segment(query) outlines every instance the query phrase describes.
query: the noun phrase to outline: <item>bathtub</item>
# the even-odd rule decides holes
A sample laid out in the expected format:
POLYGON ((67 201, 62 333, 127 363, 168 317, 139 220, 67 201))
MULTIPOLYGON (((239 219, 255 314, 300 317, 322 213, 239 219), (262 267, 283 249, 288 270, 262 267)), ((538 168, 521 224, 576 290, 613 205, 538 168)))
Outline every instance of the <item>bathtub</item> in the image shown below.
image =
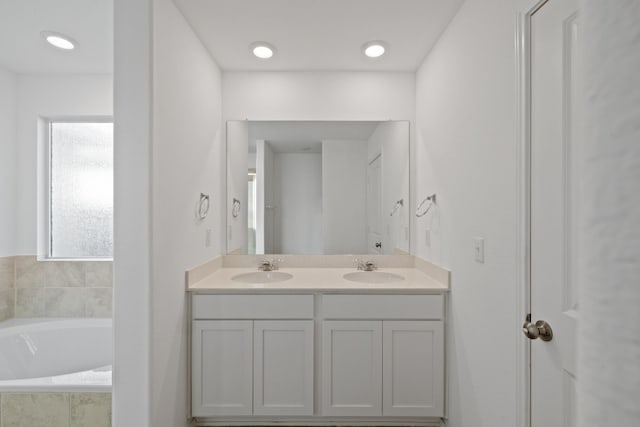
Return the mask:
POLYGON ((53 391, 76 392, 111 392, 112 337, 112 319, 83 319, 13 319, 0 323, 0 393, 11 392, 48 392, 53 391))

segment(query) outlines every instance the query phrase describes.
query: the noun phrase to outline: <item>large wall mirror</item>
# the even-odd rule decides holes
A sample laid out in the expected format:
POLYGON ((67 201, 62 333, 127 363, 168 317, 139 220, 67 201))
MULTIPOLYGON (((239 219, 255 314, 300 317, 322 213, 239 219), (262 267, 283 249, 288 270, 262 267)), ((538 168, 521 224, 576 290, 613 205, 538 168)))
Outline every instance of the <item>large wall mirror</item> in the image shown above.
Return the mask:
POLYGON ((409 121, 316 122, 282 121, 228 121, 227 126, 227 254, 407 254, 409 250, 409 121))

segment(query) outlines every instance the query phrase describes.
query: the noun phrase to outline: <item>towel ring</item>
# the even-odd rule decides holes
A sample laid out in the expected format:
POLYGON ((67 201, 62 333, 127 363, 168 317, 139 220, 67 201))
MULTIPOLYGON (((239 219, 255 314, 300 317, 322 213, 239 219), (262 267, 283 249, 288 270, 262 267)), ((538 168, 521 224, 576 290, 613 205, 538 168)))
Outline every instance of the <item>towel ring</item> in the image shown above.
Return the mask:
POLYGON ((403 199, 399 199, 395 204, 390 213, 390 216, 393 216, 396 211, 401 207, 403 206, 403 199))
POLYGON ((232 215, 234 218, 238 217, 240 211, 241 203, 237 198, 233 198, 232 215))
POLYGON ((198 203, 198 207, 197 214, 199 219, 202 220, 206 218, 208 214, 210 206, 210 198, 208 194, 200 193, 200 198, 198 203))
POLYGON ((436 201, 436 195, 435 193, 430 196, 427 197, 417 206, 416 211, 416 217, 421 217, 427 214, 431 208, 435 205, 436 201), (431 202, 424 211, 421 211, 424 205, 427 201, 431 202))

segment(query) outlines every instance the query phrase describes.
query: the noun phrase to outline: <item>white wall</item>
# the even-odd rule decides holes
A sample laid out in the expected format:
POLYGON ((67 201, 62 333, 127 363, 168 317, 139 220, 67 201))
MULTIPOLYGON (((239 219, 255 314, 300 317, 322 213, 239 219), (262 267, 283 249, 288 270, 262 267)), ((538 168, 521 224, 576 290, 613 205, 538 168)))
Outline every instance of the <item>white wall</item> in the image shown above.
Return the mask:
POLYGON ((18 91, 17 126, 18 138, 17 169, 17 210, 16 255, 36 255, 37 241, 37 163, 38 129, 37 125, 39 117, 92 116, 113 116, 113 75, 18 75, 17 83, 18 91))
POLYGON ((640 49, 640 3, 635 0, 609 2, 582 0, 581 5, 582 41, 585 70, 584 75, 586 128, 584 146, 586 165, 583 186, 589 191, 583 205, 582 245, 578 363, 578 385, 579 389, 578 426, 589 427, 605 425, 631 427, 640 425, 640 409, 638 405, 640 370, 640 341, 635 327, 640 321, 640 287, 637 282, 640 275, 640 49))
POLYGON ((322 195, 324 254, 367 254, 367 183, 366 179, 367 167, 367 141, 355 140, 324 140, 322 144, 322 195))
POLYGON ((112 423, 114 427, 135 426, 150 427, 150 403, 151 279, 151 161, 152 85, 151 65, 152 27, 151 0, 114 0, 114 227, 114 354, 112 423))
POLYGON ((418 220, 415 228, 416 254, 452 269, 452 286, 449 309, 447 366, 449 371, 449 427, 511 427, 516 425, 516 360, 522 313, 516 311, 516 252, 518 195, 517 190, 517 153, 515 59, 514 35, 516 18, 515 2, 504 0, 467 0, 417 72, 417 96, 416 191, 418 199, 437 192, 438 210, 418 220), (486 238, 486 262, 480 265, 473 260, 472 239, 475 235, 486 238), (433 226, 431 247, 425 246, 424 229, 433 226), (489 334, 482 332, 482 325, 491 325, 489 334))
POLYGON ((224 71, 223 76, 223 107, 225 120, 243 119, 256 120, 372 120, 405 119, 413 120, 415 113, 415 75, 411 72, 246 72, 224 71))
POLYGON ((292 254, 321 254, 323 250, 322 215, 322 155, 318 153, 276 153, 274 157, 274 188, 278 195, 279 203, 274 211, 277 223, 275 228, 277 253, 292 254))
POLYGON ((152 257, 153 279, 151 293, 151 426, 186 426, 187 364, 187 320, 184 271, 220 255, 222 238, 220 200, 225 191, 221 173, 223 163, 221 137, 221 103, 220 70, 181 15, 170 0, 155 0, 153 10, 153 97, 152 210, 152 257), (211 194, 211 205, 208 217, 201 222, 195 218, 195 207, 201 192, 211 194), (205 231, 209 227, 213 232, 210 247, 205 247, 205 231))
POLYGON ((17 190, 16 162, 17 158, 17 76, 13 73, 0 67, 0 199, 0 257, 15 255, 15 231, 16 211, 15 206, 17 190))

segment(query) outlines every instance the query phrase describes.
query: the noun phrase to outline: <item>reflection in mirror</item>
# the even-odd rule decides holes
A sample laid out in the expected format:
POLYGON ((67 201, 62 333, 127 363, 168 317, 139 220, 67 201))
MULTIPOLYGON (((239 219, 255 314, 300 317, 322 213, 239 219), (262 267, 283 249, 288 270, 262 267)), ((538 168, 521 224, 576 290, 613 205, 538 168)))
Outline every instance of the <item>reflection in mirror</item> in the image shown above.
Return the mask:
POLYGON ((360 122, 304 122, 228 121, 227 126, 227 253, 232 254, 400 254, 409 253, 409 126, 408 121, 360 122))

